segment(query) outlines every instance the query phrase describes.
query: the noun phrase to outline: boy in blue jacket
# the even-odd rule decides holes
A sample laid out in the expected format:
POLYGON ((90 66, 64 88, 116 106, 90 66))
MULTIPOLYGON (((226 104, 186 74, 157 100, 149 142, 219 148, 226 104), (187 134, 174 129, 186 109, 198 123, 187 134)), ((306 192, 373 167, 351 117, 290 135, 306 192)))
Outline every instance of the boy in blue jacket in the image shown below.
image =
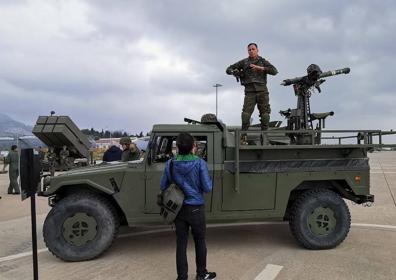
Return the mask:
MULTIPOLYGON (((173 178, 176 184, 183 190, 185 197, 182 208, 175 220, 176 233, 177 239, 176 259, 178 280, 184 280, 188 279, 187 247, 189 228, 191 227, 192 234, 194 239, 196 256, 196 280, 208 280, 216 278, 216 272, 207 272, 206 265, 206 261, 207 251, 205 238, 206 228, 205 213, 203 193, 212 191, 212 181, 209 175, 208 168, 206 162, 193 154, 194 140, 190 134, 186 133, 180 133, 176 140, 176 145, 178 149, 178 154, 173 163, 173 178)), ((165 166, 165 170, 161 177, 160 188, 163 192, 171 183, 170 179, 169 160, 165 166)))

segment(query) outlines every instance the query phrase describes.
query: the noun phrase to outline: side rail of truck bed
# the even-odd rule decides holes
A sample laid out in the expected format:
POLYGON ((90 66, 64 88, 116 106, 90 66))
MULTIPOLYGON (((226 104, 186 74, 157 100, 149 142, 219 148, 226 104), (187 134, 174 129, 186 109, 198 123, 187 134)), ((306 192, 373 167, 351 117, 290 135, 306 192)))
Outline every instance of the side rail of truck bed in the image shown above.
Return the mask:
POLYGON ((234 165, 235 171, 235 191, 239 192, 240 166, 240 150, 290 150, 329 149, 354 149, 359 148, 367 151, 387 149, 396 149, 396 144, 384 143, 384 136, 396 135, 396 131, 368 130, 283 130, 285 129, 263 131, 259 130, 251 130, 245 131, 238 129, 230 129, 229 132, 234 133, 234 139, 226 139, 225 144, 229 147, 235 147, 234 165), (298 135, 303 135, 309 140, 310 138, 312 144, 271 144, 271 137, 275 138, 287 135, 291 135, 298 138, 298 135), (246 145, 241 145, 241 135, 246 135, 252 140, 246 145), (318 142, 318 136, 321 136, 318 142))
MULTIPOLYGON (((235 138, 235 146, 239 149, 274 149, 278 148, 285 149, 285 144, 289 149, 302 148, 313 148, 318 147, 322 148, 328 146, 331 148, 332 146, 339 147, 347 146, 358 147, 356 146, 376 149, 387 148, 396 148, 396 144, 384 141, 385 136, 396 135, 396 131, 368 130, 288 130, 280 129, 261 131, 263 130, 253 130, 229 129, 229 132, 233 133, 235 138), (240 145, 241 136, 245 134, 249 138, 254 140, 247 145, 240 145), (296 137, 296 138, 300 136, 304 136, 306 140, 303 144, 295 143, 288 138, 296 137), (272 139, 277 139, 281 137, 289 139, 289 141, 280 143, 273 142, 272 139)), ((394 142, 396 142, 396 136, 394 136, 394 142)))

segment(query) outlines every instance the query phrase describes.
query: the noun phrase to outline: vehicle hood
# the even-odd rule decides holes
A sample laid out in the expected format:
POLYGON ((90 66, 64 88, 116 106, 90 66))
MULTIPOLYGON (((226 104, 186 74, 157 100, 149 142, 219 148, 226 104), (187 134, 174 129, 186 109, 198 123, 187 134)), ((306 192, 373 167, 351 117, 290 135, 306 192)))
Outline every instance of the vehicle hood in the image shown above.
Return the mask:
POLYGON ((61 177, 66 176, 83 174, 92 173, 102 172, 113 171, 121 169, 125 169, 128 167, 138 166, 138 165, 142 164, 142 160, 134 160, 136 161, 124 162, 104 162, 100 164, 93 166, 84 167, 73 169, 69 171, 67 171, 55 176, 56 177, 61 177))

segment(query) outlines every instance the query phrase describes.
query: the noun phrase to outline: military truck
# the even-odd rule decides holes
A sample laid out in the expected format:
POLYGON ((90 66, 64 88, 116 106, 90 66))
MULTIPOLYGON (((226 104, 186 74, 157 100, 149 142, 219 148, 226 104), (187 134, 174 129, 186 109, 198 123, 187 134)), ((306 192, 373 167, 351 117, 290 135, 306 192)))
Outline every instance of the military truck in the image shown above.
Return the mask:
MULTIPOLYGON (((160 179, 164 169, 165 161, 175 156, 175 137, 181 132, 190 132, 199 144, 199 154, 207 163, 213 182, 213 191, 205 196, 206 217, 208 223, 222 223, 268 221, 288 221, 292 233, 299 244, 304 248, 317 250, 334 248, 346 238, 350 228, 351 218, 345 199, 360 204, 373 203, 374 197, 370 192, 370 170, 367 152, 376 147, 386 147, 382 142, 383 131, 373 130, 329 131, 300 126, 293 130, 291 126, 281 127, 278 123, 266 132, 253 127, 244 132, 238 127, 229 127, 218 121, 203 118, 201 122, 188 119, 182 124, 158 124, 153 126, 148 147, 144 158, 136 161, 111 163, 69 171, 57 176, 44 178, 41 195, 48 197, 51 210, 45 220, 43 231, 45 243, 54 255, 66 261, 84 261, 97 257, 108 249, 117 235, 120 225, 135 226, 153 224, 161 224, 160 209, 156 202, 160 179), (248 145, 240 145, 241 134, 248 134, 248 145)), ((290 115, 295 122, 305 120, 299 116, 302 110, 296 110, 290 115)), ((314 121, 307 118, 306 111, 302 116, 308 121, 314 121)))

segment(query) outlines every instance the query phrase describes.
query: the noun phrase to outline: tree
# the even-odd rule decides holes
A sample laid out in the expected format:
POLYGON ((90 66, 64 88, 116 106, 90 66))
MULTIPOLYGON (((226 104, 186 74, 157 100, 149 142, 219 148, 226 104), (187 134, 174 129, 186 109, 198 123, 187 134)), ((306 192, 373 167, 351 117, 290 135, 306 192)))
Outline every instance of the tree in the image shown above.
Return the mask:
POLYGON ((119 138, 123 136, 123 135, 122 131, 117 130, 112 132, 112 137, 117 138, 119 138))

